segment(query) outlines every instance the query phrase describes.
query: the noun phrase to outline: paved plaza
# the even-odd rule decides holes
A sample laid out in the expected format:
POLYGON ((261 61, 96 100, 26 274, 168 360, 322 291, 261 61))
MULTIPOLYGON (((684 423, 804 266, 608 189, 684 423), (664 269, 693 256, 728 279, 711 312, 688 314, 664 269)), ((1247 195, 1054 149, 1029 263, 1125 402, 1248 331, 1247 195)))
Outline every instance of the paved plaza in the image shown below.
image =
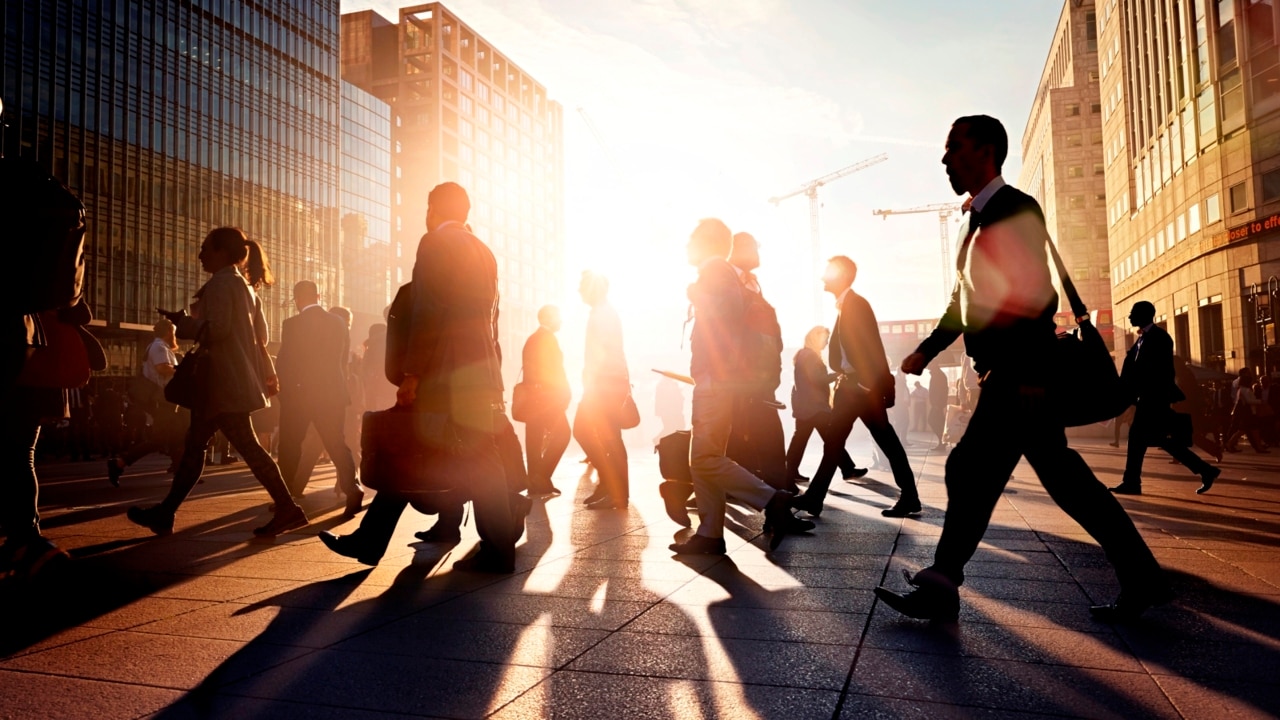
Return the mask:
MULTIPOLYGON (((316 472, 304 503, 314 524, 273 541, 251 540, 251 528, 264 520, 267 497, 242 464, 212 469, 179 514, 173 536, 158 539, 124 520, 127 505, 158 500, 168 487, 164 458, 145 460, 112 489, 101 462, 42 466, 45 528, 75 559, 37 589, 0 585, 0 718, 618 718, 1011 718, 1056 717, 1258 718, 1280 716, 1280 456, 1244 452, 1225 458, 1222 477, 1208 496, 1193 493, 1199 481, 1155 451, 1148 457, 1144 495, 1121 500, 1172 577, 1178 599, 1130 626, 1112 628, 1090 619, 1088 604, 1112 600, 1118 589, 1100 549, 1050 501, 1025 463, 1017 468, 961 591, 961 622, 937 625, 904 619, 876 601, 870 590, 881 583, 905 589, 902 573, 927 565, 944 519, 943 461, 921 438, 910 450, 926 507, 922 517, 893 521, 878 514, 897 494, 887 473, 875 472, 857 483, 837 483, 813 535, 787 538, 779 552, 767 554, 759 516, 731 509, 727 558, 676 558, 666 549, 679 529, 662 511, 655 456, 634 451, 629 511, 588 511, 577 503, 591 488, 576 478, 582 467, 568 457, 555 480, 565 496, 535 504, 513 577, 452 571, 477 540, 472 522, 457 547, 418 543, 411 535, 433 521, 409 510, 382 564, 372 569, 330 553, 315 536, 321 529, 349 532, 359 521, 342 521, 330 465, 316 472)), ((1108 486, 1118 482, 1124 453, 1098 440, 1074 441, 1108 486)), ((816 442, 805 467, 816 465, 816 442)))

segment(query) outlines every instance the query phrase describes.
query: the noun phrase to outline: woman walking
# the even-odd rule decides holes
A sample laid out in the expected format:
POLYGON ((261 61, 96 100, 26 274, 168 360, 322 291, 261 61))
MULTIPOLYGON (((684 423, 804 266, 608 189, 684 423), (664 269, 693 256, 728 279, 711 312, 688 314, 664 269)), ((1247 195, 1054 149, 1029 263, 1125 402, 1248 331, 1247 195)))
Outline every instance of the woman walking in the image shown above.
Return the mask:
POLYGON ((197 293, 189 315, 184 311, 162 313, 176 325, 178 337, 198 341, 202 357, 200 399, 195 405, 181 460, 168 495, 158 506, 129 508, 128 519, 161 535, 172 533, 175 512, 203 474, 205 451, 216 431, 221 430, 274 501, 275 515, 270 522, 254 530, 254 535, 273 536, 307 525, 306 515, 289 494, 276 464, 260 445, 252 428, 249 414, 266 406, 268 397, 278 391, 278 382, 266 351, 267 327, 260 300, 238 266, 247 260, 250 277, 267 286, 272 280, 269 266, 261 247, 237 228, 223 227, 212 230, 203 241, 199 256, 204 270, 213 276, 197 293))
MULTIPOLYGON (((799 469, 810 438, 815 429, 824 440, 831 413, 831 397, 830 384, 832 379, 822 357, 822 352, 828 344, 830 334, 827 328, 817 325, 806 334, 804 346, 794 357, 794 383, 791 400, 793 415, 796 421, 794 434, 787 449, 786 464, 787 475, 789 483, 804 482, 810 479, 801 475, 799 469)), ((854 480, 867 474, 866 468, 857 468, 846 450, 838 460, 838 467, 844 480, 854 480)))

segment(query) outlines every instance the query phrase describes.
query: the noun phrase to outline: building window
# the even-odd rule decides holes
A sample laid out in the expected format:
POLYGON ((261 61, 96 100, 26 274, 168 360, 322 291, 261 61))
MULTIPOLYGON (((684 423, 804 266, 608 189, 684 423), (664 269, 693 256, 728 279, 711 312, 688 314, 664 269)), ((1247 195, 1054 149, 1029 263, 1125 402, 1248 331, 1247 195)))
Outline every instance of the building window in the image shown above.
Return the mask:
POLYGON ((1262 201, 1264 204, 1280 200, 1280 169, 1276 169, 1262 174, 1262 201))
POLYGON ((1242 182, 1234 185, 1229 188, 1229 207, 1232 214, 1238 213, 1248 209, 1248 205, 1246 183, 1242 182))
POLYGON ((1244 122, 1244 98, 1243 94, 1241 70, 1238 68, 1224 73, 1219 78, 1223 134, 1228 133, 1240 127, 1244 122))
POLYGON ((1073 165, 1067 167, 1067 178, 1083 178, 1083 166, 1079 165, 1073 165))
POLYGON ((1067 205, 1069 209, 1081 209, 1085 207, 1084 195, 1074 195, 1068 197, 1068 201, 1067 205))
POLYGON ((1104 175, 1105 169, 1104 165, 1101 163, 1093 163, 1093 174, 1096 176, 1100 176, 1104 175))
POLYGON ((1200 207, 1198 203, 1189 207, 1187 215, 1188 235, 1198 232, 1201 228, 1200 207))
POLYGON ((1081 107, 1079 103, 1068 103, 1065 107, 1065 115, 1068 117, 1072 117, 1079 116, 1081 111, 1081 107))
POLYGON ((1066 137, 1066 143, 1067 147, 1080 147, 1083 143, 1083 138, 1081 134, 1073 134, 1066 137))
POLYGON ((1176 242, 1181 242, 1185 240, 1187 236, 1187 219, 1185 214, 1180 214, 1176 220, 1176 242))
POLYGON ((1221 207, 1219 199, 1219 195, 1215 193, 1207 198, 1205 202, 1206 209, 1205 214, 1205 218, 1206 224, 1211 225, 1221 220, 1221 207))
POLYGON ((1218 26, 1217 41, 1220 66, 1228 66, 1237 61, 1237 55, 1234 22, 1234 10, 1235 0, 1217 0, 1218 18, 1218 26))

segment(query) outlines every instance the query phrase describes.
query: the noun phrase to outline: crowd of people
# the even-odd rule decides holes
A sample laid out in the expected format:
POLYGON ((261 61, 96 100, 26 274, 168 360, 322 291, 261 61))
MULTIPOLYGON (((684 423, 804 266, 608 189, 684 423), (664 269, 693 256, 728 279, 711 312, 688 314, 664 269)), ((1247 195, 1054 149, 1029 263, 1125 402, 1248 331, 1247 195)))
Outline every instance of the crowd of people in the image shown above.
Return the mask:
MULTIPOLYGON (((1244 369, 1231 392, 1231 420, 1220 445, 1209 445, 1204 394, 1191 391, 1148 302, 1135 305, 1130 318, 1140 337, 1126 355, 1120 379, 1133 410, 1125 481, 1109 491, 1068 443, 1055 397, 1058 296, 1048 264, 1049 237, 1036 200, 1005 184, 1000 172, 1009 144, 1002 124, 988 116, 967 116, 952 124, 942 162, 968 216, 957 256, 955 291, 934 332, 894 369, 885 353, 872 305, 854 289, 859 266, 845 255, 831 257, 820 280, 839 313, 833 326, 811 328, 794 358, 791 409, 797 424, 788 444, 779 416, 784 333, 756 275, 761 258, 755 238, 711 217, 696 224, 685 249, 698 278, 690 285, 692 421, 673 480, 660 491, 669 516, 689 528, 688 502, 696 504, 697 526, 669 549, 680 555, 725 553, 726 504, 731 501, 761 512, 770 550, 817 527, 836 471, 847 481, 865 476, 846 451, 847 438, 860 419, 899 491, 881 515, 899 519, 923 512, 916 479, 903 444, 912 411, 942 449, 954 443, 945 465, 946 518, 932 564, 909 578, 912 590, 875 589, 885 604, 910 617, 951 620, 958 616, 958 588, 1015 465, 1025 456, 1053 500, 1102 546, 1120 579, 1121 593, 1116 602, 1090 608, 1103 621, 1127 620, 1170 598, 1169 583, 1115 494, 1138 494, 1145 449, 1159 446, 1200 476, 1206 493, 1220 472, 1187 448, 1194 442, 1217 458, 1244 437, 1256 453, 1275 440, 1277 392, 1244 369), (960 438, 945 430, 950 384, 933 359, 962 336, 970 362, 957 385, 956 402, 972 414, 960 438), (809 479, 800 467, 813 432, 822 440, 821 460, 809 479), (929 368, 929 386, 905 384, 929 368)), ((566 415, 573 401, 558 340, 560 312, 546 305, 522 349, 520 378, 507 405, 497 331, 500 304, 497 261, 467 224, 471 204, 465 189, 449 181, 432 189, 412 277, 358 353, 350 348, 350 312, 323 307, 316 283, 303 279, 292 288, 296 314, 285 321, 277 355, 272 357, 259 291, 274 280, 263 248, 237 228, 217 227, 205 237, 198 257, 209 278, 187 310, 162 311, 128 400, 149 418, 147 437, 108 447, 107 478, 118 484, 129 466, 148 453, 165 453, 172 459, 173 483, 160 503, 128 508, 128 519, 160 536, 173 532, 179 508, 201 477, 213 439, 220 433, 270 495, 270 518, 252 532, 269 538, 308 525, 300 500, 321 446, 333 463, 346 517, 365 513, 353 533, 318 535, 333 553, 378 564, 406 507, 438 515, 435 525, 416 536, 430 542, 458 542, 465 503, 472 503, 480 544, 458 567, 510 574, 532 501, 561 495, 553 479, 571 436, 600 480, 585 502, 592 511, 625 511, 632 496, 623 431, 639 423, 618 314, 609 303, 607 278, 585 271, 578 290, 588 308, 582 393, 572 423, 566 415), (411 464, 385 462, 388 443, 411 464), (180 361, 176 353, 179 337, 196 344, 180 361), (380 449, 362 466, 361 447, 380 449), (525 424, 523 449, 511 420, 525 424), (366 508, 364 484, 378 490, 366 508)), ((25 419, 5 437, 27 448, 20 482, 6 482, 3 562, 8 570, 62 554, 40 535, 31 455, 41 421, 61 416, 51 408, 11 414, 25 419)), ((22 399, 28 390, 18 378, 28 349, 42 344, 31 319, 41 310, 83 306, 66 299, 23 316, 25 329, 7 354, 5 398, 22 399)))

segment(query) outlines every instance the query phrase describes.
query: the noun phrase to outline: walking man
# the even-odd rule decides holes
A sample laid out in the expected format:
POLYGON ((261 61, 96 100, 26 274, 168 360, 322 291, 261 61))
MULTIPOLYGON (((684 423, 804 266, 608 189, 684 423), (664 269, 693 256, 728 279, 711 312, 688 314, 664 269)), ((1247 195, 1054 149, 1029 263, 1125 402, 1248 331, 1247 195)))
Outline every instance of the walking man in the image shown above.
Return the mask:
POLYGON ((956 194, 970 194, 968 224, 957 257, 958 280, 950 304, 935 330, 903 361, 902 370, 917 375, 942 351, 962 335, 983 387, 968 427, 947 460, 945 470, 948 504, 943 528, 932 565, 916 574, 911 582, 917 589, 903 595, 883 587, 875 589, 877 597, 904 615, 920 619, 956 620, 959 610, 958 587, 964 582, 964 569, 984 535, 996 505, 1019 459, 1025 455, 1052 499, 1100 544, 1119 577, 1121 592, 1117 602, 1090 608, 1095 617, 1108 622, 1128 620, 1172 597, 1166 578, 1124 509, 1067 442, 1063 422, 1046 396, 1053 378, 1056 329, 1053 317, 1059 303, 1048 268, 1047 247, 1049 240, 1042 213, 1034 199, 1005 184, 1000 173, 1008 148, 1007 134, 999 121, 985 115, 958 118, 951 129, 942 161, 956 194))
POLYGON ((1129 317, 1130 323, 1138 329, 1138 339, 1126 354, 1120 379, 1136 408, 1129 434, 1126 464, 1121 484, 1111 489, 1115 494, 1140 495, 1142 468, 1147 447, 1159 447, 1202 479, 1202 484, 1196 493, 1203 494, 1211 488, 1221 471, 1201 459, 1179 439, 1169 436, 1176 418, 1171 405, 1186 398, 1176 384, 1172 337, 1155 323, 1155 306, 1148 301, 1137 301, 1132 308, 1129 317))
POLYGON ((547 304, 538 311, 539 328, 527 339, 522 352, 523 381, 536 389, 537 405, 525 425, 529 495, 557 496, 561 494, 550 480, 569 442, 570 430, 566 414, 571 395, 564 364, 564 355, 554 334, 562 327, 559 307, 547 304))
POLYGON ((880 513, 887 517, 904 517, 922 511, 914 475, 899 437, 890 423, 887 410, 896 403, 895 380, 890 371, 874 313, 867 300, 853 291, 852 286, 857 274, 857 265, 847 256, 837 256, 830 259, 823 276, 824 288, 836 298, 839 312, 829 343, 829 365, 837 374, 829 433, 824 439, 823 457, 807 491, 795 500, 794 507, 816 517, 822 512, 824 500, 854 424, 861 418, 889 464, 900 492, 898 502, 880 513))

